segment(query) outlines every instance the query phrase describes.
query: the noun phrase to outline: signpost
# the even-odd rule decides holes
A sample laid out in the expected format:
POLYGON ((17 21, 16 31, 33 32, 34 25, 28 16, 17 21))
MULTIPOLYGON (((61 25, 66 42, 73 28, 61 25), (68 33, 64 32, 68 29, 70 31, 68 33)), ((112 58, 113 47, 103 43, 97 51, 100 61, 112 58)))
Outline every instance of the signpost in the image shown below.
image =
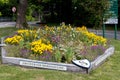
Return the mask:
POLYGON ((16 11, 16 7, 12 7, 13 17, 13 21, 14 19, 14 15, 16 11))
POLYGON ((115 28, 114 34, 114 38, 117 39, 117 31, 118 17, 118 0, 109 0, 110 2, 110 8, 108 10, 107 14, 104 15, 110 15, 111 13, 111 16, 107 21, 103 23, 103 37, 105 37, 105 24, 114 24, 115 26, 114 30, 115 28))

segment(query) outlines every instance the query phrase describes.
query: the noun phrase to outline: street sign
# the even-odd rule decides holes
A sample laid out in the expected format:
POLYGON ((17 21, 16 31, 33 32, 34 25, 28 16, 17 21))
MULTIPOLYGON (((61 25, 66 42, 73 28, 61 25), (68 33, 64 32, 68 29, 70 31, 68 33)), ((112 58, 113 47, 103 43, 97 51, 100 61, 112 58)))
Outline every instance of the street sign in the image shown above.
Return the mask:
POLYGON ((112 18, 108 18, 110 19, 107 19, 107 21, 103 23, 106 24, 118 24, 118 19, 116 18, 117 19, 112 18))
POLYGON ((111 15, 109 19, 105 22, 104 23, 104 24, 108 23, 106 24, 118 24, 118 0, 109 0, 110 4, 110 6, 108 10, 106 11, 108 12, 104 14, 104 16, 109 15, 111 15))
POLYGON ((16 13, 14 12, 16 12, 16 7, 12 7, 12 12, 16 13))
MULTIPOLYGON (((114 33, 115 37, 114 35, 115 39, 117 39, 117 31, 118 17, 118 0, 108 0, 110 1, 110 5, 109 9, 108 9, 106 14, 104 14, 104 16, 107 15, 111 15, 109 19, 106 20, 108 21, 103 22, 103 37, 105 37, 105 24, 114 24, 115 25, 114 29, 114 33)), ((103 18, 104 20, 104 17, 103 18)))
POLYGON ((118 18, 118 0, 110 0, 110 7, 108 12, 111 14, 112 14, 111 18, 118 18))

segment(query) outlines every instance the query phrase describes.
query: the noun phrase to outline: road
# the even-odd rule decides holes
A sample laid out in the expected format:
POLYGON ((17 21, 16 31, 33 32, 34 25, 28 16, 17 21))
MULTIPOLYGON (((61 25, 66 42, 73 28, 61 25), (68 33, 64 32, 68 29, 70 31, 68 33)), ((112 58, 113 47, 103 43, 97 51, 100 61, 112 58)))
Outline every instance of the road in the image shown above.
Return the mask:
MULTIPOLYGON (((105 37, 109 39, 113 38, 114 40, 115 38, 115 31, 109 30, 105 30, 105 37)), ((102 30, 98 30, 88 29, 90 32, 93 32, 98 35, 103 36, 103 31, 102 30)), ((119 41, 120 39, 120 31, 117 31, 117 32, 116 36, 119 41)))
MULTIPOLYGON (((14 27, 16 22, 0 22, 0 28, 9 27, 14 27)), ((113 38, 114 40, 115 36, 114 32, 115 33, 114 31, 106 30, 105 33, 105 37, 109 39, 112 38, 113 38)), ((103 34, 102 30, 98 30, 88 29, 89 31, 101 36, 103 36, 103 34)), ((31 26, 39 26, 39 24, 35 24, 38 22, 29 22, 27 23, 31 26)), ((117 31, 117 39, 120 40, 120 31, 117 31)))

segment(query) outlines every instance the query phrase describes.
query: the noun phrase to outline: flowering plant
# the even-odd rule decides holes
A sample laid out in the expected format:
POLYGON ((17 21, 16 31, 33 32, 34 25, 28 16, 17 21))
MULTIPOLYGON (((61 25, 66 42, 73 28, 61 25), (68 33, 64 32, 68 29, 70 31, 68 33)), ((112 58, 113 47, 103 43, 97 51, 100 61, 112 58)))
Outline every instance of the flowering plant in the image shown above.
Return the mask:
POLYGON ((51 61, 66 62, 70 63, 73 58, 79 59, 84 58, 92 59, 91 58, 91 56, 95 56, 101 54, 106 49, 107 45, 107 39, 90 32, 89 32, 85 26, 79 27, 73 27, 70 25, 68 25, 68 26, 63 23, 62 25, 58 26, 54 26, 48 27, 50 26, 46 26, 43 28, 41 28, 33 30, 29 29, 31 30, 25 29, 27 30, 18 30, 16 35, 12 36, 14 37, 9 37, 4 40, 4 42, 8 44, 13 45, 21 46, 21 49, 24 50, 29 51, 30 55, 28 56, 37 57, 35 56, 39 57, 40 60, 47 60, 51 61))

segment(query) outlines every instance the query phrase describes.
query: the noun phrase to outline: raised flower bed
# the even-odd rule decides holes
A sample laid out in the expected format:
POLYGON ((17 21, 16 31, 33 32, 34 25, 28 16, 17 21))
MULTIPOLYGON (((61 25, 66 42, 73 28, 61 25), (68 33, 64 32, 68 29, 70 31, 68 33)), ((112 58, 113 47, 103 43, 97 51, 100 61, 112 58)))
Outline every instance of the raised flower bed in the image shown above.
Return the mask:
POLYGON ((94 69, 104 62, 106 58, 113 54, 114 52, 114 47, 112 47, 107 44, 107 40, 105 38, 101 37, 89 32, 85 27, 79 28, 81 27, 73 28, 71 26, 67 26, 64 24, 63 24, 59 27, 45 27, 44 29, 28 30, 18 30, 17 33, 10 37, 5 38, 5 40, 1 40, 3 44, 4 42, 8 45, 6 47, 2 47, 2 61, 3 63, 14 64, 22 66, 33 67, 49 69, 61 70, 66 71, 80 72, 87 73, 93 69, 94 69), (85 68, 77 66, 71 63, 72 60, 82 59, 86 59, 85 58, 89 60, 91 65, 89 68, 85 68))

